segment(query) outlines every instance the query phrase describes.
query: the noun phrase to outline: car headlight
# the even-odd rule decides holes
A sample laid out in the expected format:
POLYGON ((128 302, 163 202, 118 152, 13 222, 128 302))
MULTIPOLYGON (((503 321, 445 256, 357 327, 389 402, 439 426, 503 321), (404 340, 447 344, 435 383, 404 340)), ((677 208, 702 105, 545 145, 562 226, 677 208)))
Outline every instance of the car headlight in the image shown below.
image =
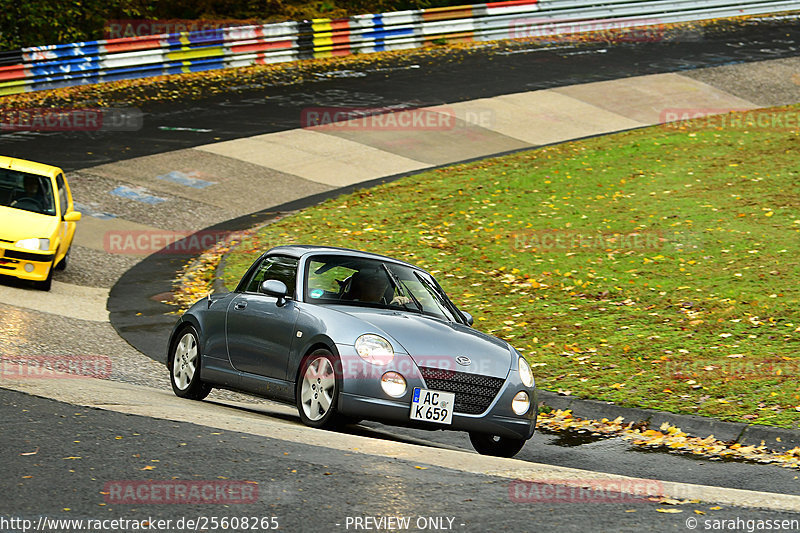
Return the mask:
POLYGON ((521 380, 526 387, 532 387, 534 383, 534 380, 531 368, 527 361, 520 355, 518 364, 519 368, 519 372, 521 380))
POLYGON ((359 337, 355 343, 355 348, 358 354, 364 361, 377 365, 385 365, 389 363, 393 360, 394 354, 391 343, 383 337, 373 334, 366 334, 359 337))
POLYGON ((44 251, 49 250, 50 246, 50 239, 46 238, 31 238, 27 239, 23 239, 16 242, 15 246, 26 249, 31 250, 39 250, 44 251))
POLYGON ((530 398, 525 391, 519 391, 515 396, 512 401, 511 405, 513 410, 515 414, 520 415, 524 415, 528 410, 530 406, 530 398))

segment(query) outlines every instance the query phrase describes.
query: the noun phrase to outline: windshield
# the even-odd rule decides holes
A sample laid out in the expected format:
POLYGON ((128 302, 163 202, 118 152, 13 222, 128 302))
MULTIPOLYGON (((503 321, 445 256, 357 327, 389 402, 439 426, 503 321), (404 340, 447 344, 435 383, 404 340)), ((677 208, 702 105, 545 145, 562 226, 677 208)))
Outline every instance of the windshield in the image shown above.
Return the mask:
POLYGON ((13 170, 0 168, 0 206, 9 207, 47 215, 56 215, 55 202, 50 178, 13 170))
POLYGON ((305 298, 307 302, 318 303, 331 303, 409 311, 437 317, 450 321, 462 322, 453 305, 431 277, 427 273, 402 265, 373 259, 355 258, 347 256, 332 255, 330 256, 315 256, 309 259, 306 277, 305 298))

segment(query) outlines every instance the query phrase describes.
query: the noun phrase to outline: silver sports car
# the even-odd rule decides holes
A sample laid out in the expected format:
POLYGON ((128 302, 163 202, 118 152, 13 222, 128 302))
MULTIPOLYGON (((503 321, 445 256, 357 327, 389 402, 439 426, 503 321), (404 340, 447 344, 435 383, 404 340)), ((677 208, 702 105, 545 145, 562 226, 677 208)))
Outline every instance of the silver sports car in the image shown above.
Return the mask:
POLYGON ((537 415, 536 391, 531 367, 509 343, 473 329, 471 315, 457 309, 431 274, 410 264, 379 255, 341 248, 310 246, 280 246, 266 252, 253 263, 232 293, 210 295, 192 306, 176 323, 169 342, 167 360, 174 392, 181 397, 200 400, 215 387, 236 390, 296 405, 301 421, 315 428, 329 428, 366 419, 427 429, 449 429, 466 431, 478 453, 511 457, 517 453, 534 432, 537 415))

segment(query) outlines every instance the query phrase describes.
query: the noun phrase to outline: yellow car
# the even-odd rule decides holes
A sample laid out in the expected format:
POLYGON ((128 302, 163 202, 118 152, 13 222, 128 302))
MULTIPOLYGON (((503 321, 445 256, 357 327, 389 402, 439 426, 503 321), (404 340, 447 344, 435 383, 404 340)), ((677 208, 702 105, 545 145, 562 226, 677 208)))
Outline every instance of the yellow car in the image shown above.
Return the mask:
POLYGON ((15 158, 0 156, 0 274, 8 275, 23 279, 35 281, 42 290, 50 290, 52 282, 53 269, 65 269, 76 228, 76 223, 81 217, 81 213, 74 210, 72 196, 66 179, 61 168, 15 158))

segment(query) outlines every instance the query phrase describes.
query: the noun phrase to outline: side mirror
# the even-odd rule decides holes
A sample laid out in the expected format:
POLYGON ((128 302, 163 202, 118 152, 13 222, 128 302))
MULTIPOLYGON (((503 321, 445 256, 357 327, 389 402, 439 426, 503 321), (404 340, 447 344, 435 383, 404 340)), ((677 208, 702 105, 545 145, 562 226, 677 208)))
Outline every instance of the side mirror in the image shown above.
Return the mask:
POLYGON ((465 311, 460 311, 463 317, 466 321, 469 326, 471 326, 474 324, 474 320, 473 316, 469 313, 465 311))
POLYGON ((260 286, 260 292, 277 298, 277 305, 280 306, 284 305, 288 290, 285 284, 278 280, 265 280, 260 286))
POLYGON ((76 222, 80 220, 82 216, 81 212, 76 211, 72 211, 64 215, 63 220, 69 222, 76 222))

